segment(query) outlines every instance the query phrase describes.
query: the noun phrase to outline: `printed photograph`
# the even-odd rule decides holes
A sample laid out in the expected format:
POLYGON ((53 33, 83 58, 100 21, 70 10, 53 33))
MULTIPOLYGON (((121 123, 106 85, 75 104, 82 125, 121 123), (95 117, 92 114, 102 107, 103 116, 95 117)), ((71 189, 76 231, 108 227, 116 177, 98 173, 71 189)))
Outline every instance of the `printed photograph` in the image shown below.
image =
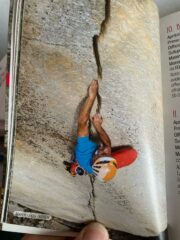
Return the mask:
POLYGON ((111 0, 70 1, 52 0, 24 0, 22 7, 21 25, 21 35, 16 92, 14 142, 12 160, 12 172, 6 222, 26 226, 56 230, 60 231, 69 230, 77 231, 85 224, 92 221, 97 221, 105 225, 112 233, 125 239, 139 239, 143 238, 156 239, 167 227, 166 213, 164 169, 164 156, 163 141, 162 97, 161 84, 158 10, 153 1, 111 0))

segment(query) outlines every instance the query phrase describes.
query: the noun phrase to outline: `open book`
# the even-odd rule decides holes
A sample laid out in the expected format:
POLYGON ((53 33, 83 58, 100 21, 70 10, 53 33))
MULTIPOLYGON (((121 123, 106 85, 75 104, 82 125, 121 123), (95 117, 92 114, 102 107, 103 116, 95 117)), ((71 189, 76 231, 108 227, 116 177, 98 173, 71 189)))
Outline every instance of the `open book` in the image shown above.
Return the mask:
POLYGON ((161 74, 161 65, 158 9, 153 1, 124 0, 88 1, 64 1, 14 0, 11 41, 10 86, 9 100, 7 174, 1 221, 3 230, 55 235, 74 235, 85 223, 96 220, 102 223, 109 229, 113 239, 167 239, 167 228, 171 240, 179 239, 178 225, 179 191, 180 181, 179 172, 180 113, 178 107, 180 93, 179 80, 179 62, 180 50, 179 37, 180 21, 178 24, 179 13, 168 16, 162 19, 161 31, 162 61, 162 78, 161 74), (167 190, 165 182, 165 156, 167 169, 167 190))

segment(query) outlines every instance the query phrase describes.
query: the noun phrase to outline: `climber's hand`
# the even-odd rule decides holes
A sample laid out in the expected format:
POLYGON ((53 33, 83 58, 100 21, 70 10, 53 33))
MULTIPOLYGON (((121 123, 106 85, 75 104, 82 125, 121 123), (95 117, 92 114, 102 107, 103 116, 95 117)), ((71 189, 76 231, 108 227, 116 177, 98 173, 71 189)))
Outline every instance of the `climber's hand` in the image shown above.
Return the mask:
POLYGON ((103 123, 103 119, 101 115, 102 114, 96 114, 91 118, 93 119, 91 119, 93 124, 95 128, 101 127, 102 123, 103 123))

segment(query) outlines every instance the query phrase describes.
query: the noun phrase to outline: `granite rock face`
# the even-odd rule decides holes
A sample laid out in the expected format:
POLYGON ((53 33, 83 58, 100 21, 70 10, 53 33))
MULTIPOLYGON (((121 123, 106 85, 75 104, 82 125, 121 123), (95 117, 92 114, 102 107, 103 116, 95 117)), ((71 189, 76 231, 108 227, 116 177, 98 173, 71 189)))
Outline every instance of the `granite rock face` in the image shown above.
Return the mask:
POLYGON ((17 119, 13 177, 10 200, 32 209, 50 214, 55 217, 72 222, 79 223, 95 219, 103 223, 110 228, 144 236, 156 236, 167 227, 165 196, 163 132, 160 62, 158 20, 157 8, 151 0, 138 1, 130 0, 116 0, 110 1, 110 19, 108 20, 105 33, 100 35, 101 25, 105 18, 105 1, 87 0, 78 1, 46 0, 25 0, 24 4, 17 102, 17 119), (72 178, 64 169, 63 161, 70 159, 76 139, 78 105, 86 94, 88 86, 92 79, 97 77, 97 67, 93 50, 93 35, 99 35, 98 49, 102 68, 102 80, 99 80, 102 103, 101 113, 104 119, 104 127, 107 131, 112 141, 112 146, 125 145, 132 145, 138 152, 138 160, 127 168, 120 169, 115 179, 107 184, 92 180, 89 176, 72 178))

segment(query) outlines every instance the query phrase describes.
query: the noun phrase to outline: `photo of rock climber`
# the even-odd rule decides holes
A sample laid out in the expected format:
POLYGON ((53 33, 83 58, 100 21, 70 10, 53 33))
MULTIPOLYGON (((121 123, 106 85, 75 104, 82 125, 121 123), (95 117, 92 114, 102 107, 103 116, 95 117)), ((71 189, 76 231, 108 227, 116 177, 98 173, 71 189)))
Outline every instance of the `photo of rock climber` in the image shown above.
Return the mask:
POLYGON ((97 178, 102 181, 109 181, 115 177, 117 170, 122 167, 131 164, 135 160, 137 156, 137 152, 133 148, 129 146, 116 148, 112 148, 110 138, 105 130, 102 125, 103 123, 103 119, 100 113, 97 113, 91 117, 91 111, 98 93, 99 85, 97 80, 93 80, 90 84, 88 88, 88 94, 86 99, 80 110, 78 120, 77 141, 74 152, 74 156, 71 163, 65 162, 66 168, 73 176, 77 175, 92 174, 97 178), (100 145, 90 139, 89 124, 90 120, 97 134, 100 141, 100 145))

